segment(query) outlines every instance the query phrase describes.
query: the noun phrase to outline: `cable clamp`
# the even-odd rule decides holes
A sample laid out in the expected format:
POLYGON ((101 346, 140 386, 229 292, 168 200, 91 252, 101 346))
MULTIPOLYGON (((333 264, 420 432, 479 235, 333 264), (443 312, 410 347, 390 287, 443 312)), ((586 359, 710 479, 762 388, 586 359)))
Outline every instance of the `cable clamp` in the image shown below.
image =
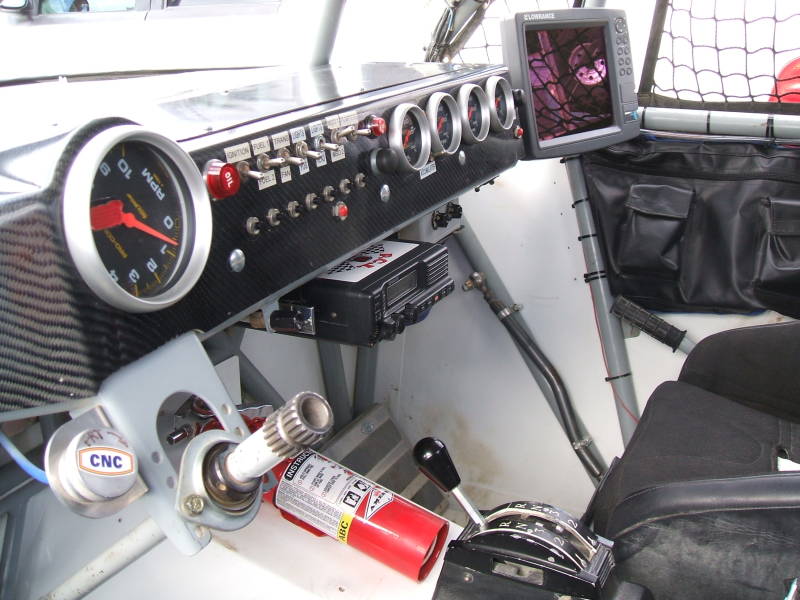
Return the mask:
POLYGON ((500 320, 502 320, 506 318, 511 315, 513 311, 508 307, 505 307, 497 313, 496 312, 497 316, 500 320))
POLYGON ((604 381, 609 382, 619 379, 627 377, 629 377, 633 374, 630 372, 614 376, 606 377, 604 381))
POLYGON ((587 284, 593 281, 600 279, 607 278, 606 270, 595 271, 584 274, 584 280, 587 284))
POLYGON ((579 450, 586 447, 590 446, 593 442, 592 437, 587 437, 572 443, 573 450, 579 450))

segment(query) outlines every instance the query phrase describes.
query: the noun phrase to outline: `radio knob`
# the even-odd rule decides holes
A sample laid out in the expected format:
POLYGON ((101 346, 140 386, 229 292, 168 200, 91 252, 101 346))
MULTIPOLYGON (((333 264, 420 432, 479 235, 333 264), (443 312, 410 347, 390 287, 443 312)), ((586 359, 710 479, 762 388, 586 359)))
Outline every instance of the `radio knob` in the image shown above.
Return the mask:
POLYGON ((298 218, 300 215, 299 209, 300 203, 296 201, 290 201, 287 205, 286 211, 288 215, 292 218, 298 218))
POLYGON ((312 211, 316 209, 319 205, 319 201, 318 197, 316 193, 311 192, 311 193, 306 194, 304 201, 305 207, 308 211, 312 211))
POLYGON ((315 160, 319 160, 323 155, 323 153, 318 151, 312 150, 309 149, 307 143, 303 141, 300 141, 295 144, 295 154, 298 156, 311 158, 315 160))
POLYGON ((239 172, 236 166, 229 163, 225 163, 219 160, 214 159, 207 163, 204 170, 204 177, 209 192, 213 198, 220 200, 236 194, 239 190, 241 182, 239 172))
POLYGON ((338 188, 341 193, 345 195, 350 194, 351 190, 351 183, 350 179, 344 178, 339 183, 338 188))
POLYGON ((274 167, 280 167, 285 166, 286 162, 282 157, 271 158, 266 154, 259 154, 256 158, 256 163, 259 169, 265 170, 274 167))
POLYGON ((332 202, 335 197, 335 190, 333 186, 327 184, 322 190, 322 197, 325 202, 332 202))
POLYGON ((274 227, 279 225, 281 223, 280 216, 280 210, 276 208, 272 208, 267 211, 266 216, 266 220, 269 225, 274 227))
POLYGON ((333 217, 337 218, 342 221, 346 220, 349 213, 349 209, 347 205, 343 202, 339 200, 332 208, 332 213, 333 217))

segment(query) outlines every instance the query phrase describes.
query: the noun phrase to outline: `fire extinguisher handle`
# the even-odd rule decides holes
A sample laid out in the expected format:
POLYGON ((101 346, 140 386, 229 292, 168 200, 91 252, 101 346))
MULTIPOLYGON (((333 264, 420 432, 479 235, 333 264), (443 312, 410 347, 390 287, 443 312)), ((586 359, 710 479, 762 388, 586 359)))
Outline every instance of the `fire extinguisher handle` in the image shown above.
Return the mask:
POLYGON ((414 460, 421 471, 443 491, 450 492, 461 483, 460 477, 445 445, 440 439, 428 437, 418 441, 413 450, 414 460))

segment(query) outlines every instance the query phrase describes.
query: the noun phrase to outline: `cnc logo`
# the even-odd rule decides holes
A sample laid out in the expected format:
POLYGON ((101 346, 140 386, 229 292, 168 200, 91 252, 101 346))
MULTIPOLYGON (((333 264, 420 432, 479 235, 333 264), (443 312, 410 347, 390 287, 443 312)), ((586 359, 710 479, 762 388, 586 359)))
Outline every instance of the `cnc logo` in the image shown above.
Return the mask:
POLYGON ((529 13, 524 15, 524 20, 529 21, 548 20, 555 19, 555 14, 551 12, 547 13, 529 13))
POLYGON ((78 451, 78 465, 79 469, 96 475, 109 476, 117 476, 126 475, 134 472, 135 468, 135 460, 132 454, 123 450, 107 447, 92 447, 82 449, 78 451))

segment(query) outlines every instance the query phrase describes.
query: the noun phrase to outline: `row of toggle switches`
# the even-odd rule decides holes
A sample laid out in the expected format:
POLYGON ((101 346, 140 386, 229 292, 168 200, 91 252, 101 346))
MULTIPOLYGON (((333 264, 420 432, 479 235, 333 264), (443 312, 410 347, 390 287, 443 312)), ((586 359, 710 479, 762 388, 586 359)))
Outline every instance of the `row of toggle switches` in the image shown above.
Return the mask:
POLYGON ((347 178, 340 180, 337 187, 330 185, 324 186, 319 195, 314 192, 307 193, 302 202, 294 200, 287 203, 285 210, 274 208, 268 209, 263 220, 254 216, 247 219, 245 225, 246 231, 251 235, 257 235, 261 233, 264 222, 270 227, 276 227, 281 224, 283 216, 287 215, 292 219, 299 218, 302 214, 303 208, 307 213, 316 210, 319 206, 321 200, 327 203, 331 203, 331 213, 333 217, 342 221, 346 219, 349 213, 349 209, 346 203, 341 200, 336 201, 337 194, 349 195, 353 188, 365 188, 367 176, 359 171, 352 179, 347 178))

